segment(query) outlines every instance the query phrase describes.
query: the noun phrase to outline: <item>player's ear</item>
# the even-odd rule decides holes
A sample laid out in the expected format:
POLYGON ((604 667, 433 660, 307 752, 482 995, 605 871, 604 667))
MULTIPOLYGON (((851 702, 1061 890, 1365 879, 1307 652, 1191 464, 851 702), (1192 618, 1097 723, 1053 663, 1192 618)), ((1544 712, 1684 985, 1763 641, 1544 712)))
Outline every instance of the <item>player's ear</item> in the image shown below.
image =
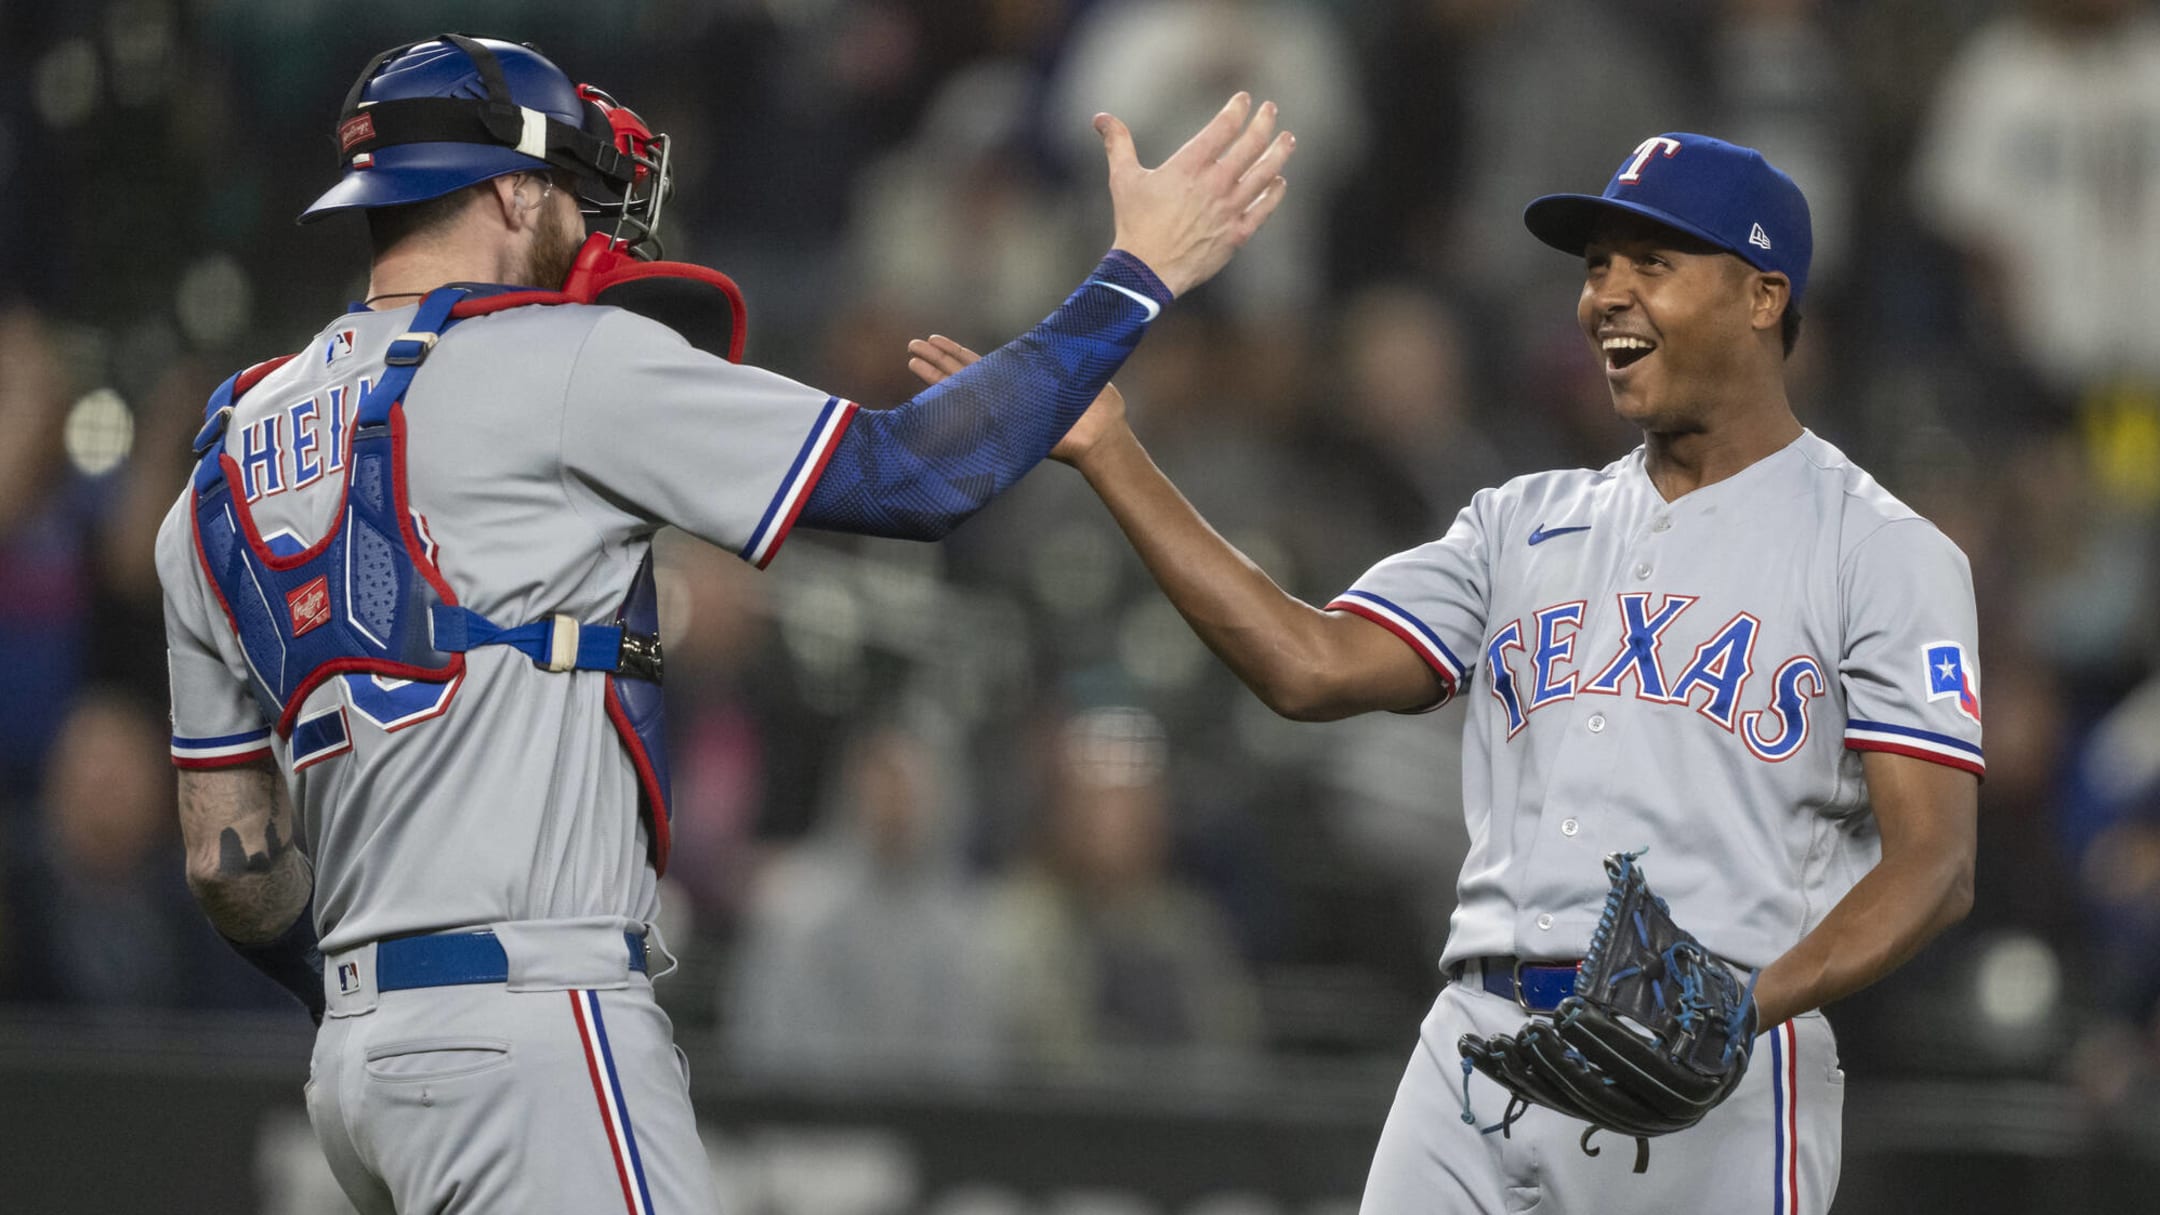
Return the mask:
POLYGON ((484 183, 486 203, 497 220, 506 227, 514 226, 518 212, 517 192, 521 178, 516 174, 494 178, 484 183))
POLYGON ((516 229, 532 223, 542 202, 543 190, 532 174, 514 173, 492 179, 485 184, 492 190, 492 203, 500 220, 505 227, 516 229))
POLYGON ((1751 326, 1758 331, 1773 331, 1780 327, 1783 315, 1790 306, 1791 282, 1783 273, 1772 271, 1757 271, 1752 276, 1749 287, 1750 299, 1751 326))

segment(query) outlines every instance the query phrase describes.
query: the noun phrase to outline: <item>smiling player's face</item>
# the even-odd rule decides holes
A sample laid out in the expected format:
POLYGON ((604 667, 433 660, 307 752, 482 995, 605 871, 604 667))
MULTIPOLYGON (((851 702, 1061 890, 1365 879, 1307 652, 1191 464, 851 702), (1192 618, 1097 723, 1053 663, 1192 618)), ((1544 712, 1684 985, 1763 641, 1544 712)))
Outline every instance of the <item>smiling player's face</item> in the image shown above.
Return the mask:
POLYGON ((1759 276, 1739 258, 1663 225, 1631 215, 1615 214, 1601 218, 1585 248, 1585 283, 1578 305, 1578 320, 1606 376, 1616 412, 1648 432, 1670 434, 1702 431, 1719 404, 1747 382, 1747 360, 1757 357, 1761 336, 1751 323, 1752 287, 1759 276))

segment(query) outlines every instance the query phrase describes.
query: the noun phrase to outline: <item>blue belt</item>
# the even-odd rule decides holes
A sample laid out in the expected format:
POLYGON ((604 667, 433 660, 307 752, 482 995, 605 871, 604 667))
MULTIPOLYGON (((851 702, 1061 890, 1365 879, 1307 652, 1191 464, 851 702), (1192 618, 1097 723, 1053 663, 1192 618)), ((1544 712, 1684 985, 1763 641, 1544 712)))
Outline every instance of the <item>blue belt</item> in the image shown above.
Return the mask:
POLYGON ((1517 1003, 1528 1012, 1552 1012, 1562 1000, 1573 994, 1578 963, 1570 961, 1548 962, 1525 962, 1511 955, 1468 959, 1463 967, 1476 966, 1481 971, 1481 987, 1489 993, 1517 1003))
MULTIPOLYGON (((507 955, 493 932, 481 932, 414 936, 383 940, 376 945, 375 966, 377 991, 389 991, 440 986, 507 982, 509 973, 507 955)), ((623 936, 629 949, 629 969, 645 973, 648 964, 644 936, 626 931, 623 936)))

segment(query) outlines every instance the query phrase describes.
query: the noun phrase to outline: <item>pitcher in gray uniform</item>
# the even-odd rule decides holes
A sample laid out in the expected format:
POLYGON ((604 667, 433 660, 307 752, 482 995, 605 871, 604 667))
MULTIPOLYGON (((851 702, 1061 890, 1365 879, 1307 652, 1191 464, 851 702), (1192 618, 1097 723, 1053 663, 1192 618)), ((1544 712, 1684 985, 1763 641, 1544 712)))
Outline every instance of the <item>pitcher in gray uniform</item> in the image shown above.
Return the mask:
POLYGON ((633 113, 518 44, 446 35, 379 55, 352 88, 336 128, 344 175, 304 217, 364 210, 376 250, 367 295, 294 354, 233 377, 211 398, 193 480, 162 528, 156 551, 166 596, 174 730, 189 878, 208 915, 238 950, 308 1003, 320 1022, 306 1104, 336 1177, 360 1211, 711 1212, 717 1203, 670 1024, 651 996, 656 878, 667 862, 666 786, 649 547, 656 529, 673 524, 764 566, 794 525, 930 539, 950 529, 1049 453, 1170 299, 1213 275, 1275 208, 1292 139, 1242 93, 1159 169, 1141 168, 1123 124, 1101 115, 1116 222, 1115 248, 1050 318, 967 376, 876 412, 735 360, 741 332, 700 350, 675 329, 606 301, 610 282, 636 301, 687 291, 741 319, 740 295, 715 272, 654 260, 669 147, 633 113))
MULTIPOLYGON (((1643 445, 1603 469, 1536 473, 1477 494, 1442 538, 1383 560, 1322 611, 1288 596, 1211 530, 1145 456, 1109 389, 1058 453, 1088 477, 1170 598, 1200 635, 1276 712, 1313 721, 1377 710, 1417 712, 1469 694, 1462 793, 1470 843, 1442 968, 1449 979, 1424 1024, 1375 1154, 1361 1209, 1371 1215, 1453 1212, 1824 1212, 1836 1189, 1843 1076, 1822 1006, 1879 979, 1969 908, 1981 735, 1975 608, 1967 561, 1949 540, 1793 416, 1782 367, 1797 337, 1812 235, 1802 192, 1757 152, 1698 135, 1670 132, 1630 150, 1602 194, 1547 196, 1525 212, 1533 234, 1585 262, 1577 316, 1620 414, 1643 429, 1643 445), (1644 1173, 1632 1172, 1634 1152, 1583 1147, 1584 1124, 1534 1105, 1501 1133, 1506 1093, 1457 1057, 1462 1036, 1513 1033, 1567 995, 1608 891, 1602 856, 1648 848, 1638 861, 1680 925, 1754 981, 1760 1029, 1741 1085, 1696 1127, 1657 1139, 1644 1173)), ((932 382, 973 358, 947 341, 914 345, 916 372, 932 382)))

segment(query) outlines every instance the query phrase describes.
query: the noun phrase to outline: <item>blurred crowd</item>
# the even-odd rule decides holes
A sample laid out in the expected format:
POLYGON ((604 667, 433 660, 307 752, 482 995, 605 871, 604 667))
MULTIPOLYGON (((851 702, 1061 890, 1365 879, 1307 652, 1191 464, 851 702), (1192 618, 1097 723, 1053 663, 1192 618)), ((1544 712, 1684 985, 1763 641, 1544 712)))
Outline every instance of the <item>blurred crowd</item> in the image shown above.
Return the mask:
MULTIPOLYGON (((904 342, 935 330, 985 350, 1040 319, 1099 253, 1110 232, 1093 111, 1117 112, 1153 163, 1236 88, 1276 100, 1301 141, 1283 211, 1222 278, 1169 311, 1119 378, 1143 440, 1203 513, 1292 592, 1322 602, 1379 557, 1438 535, 1475 489, 1539 467, 1605 464, 1634 445, 1572 323, 1580 267, 1527 236, 1518 214, 1540 192, 1595 189, 1646 134, 1687 128, 1758 146, 1799 181, 1814 207, 1817 263, 1792 379, 1801 417, 1946 530, 1970 557, 1979 595, 1988 755, 1975 913, 1900 976, 1832 1011, 1860 1068, 2060 1075, 2111 1101, 2160 1066, 2160 585, 2160 296, 2160 19, 2143 0, 653 0, 623 4, 104 0, 0 7, 0 284, 0 1000, 90 1009, 278 1007, 285 998, 224 953, 186 896, 164 744, 161 604, 150 554, 208 390, 232 370, 301 343, 365 281, 360 227, 289 222, 335 172, 328 131, 351 75, 372 52, 442 27, 531 40, 678 139, 667 252, 731 272, 750 298, 750 360, 874 406, 911 396, 904 342)), ((1282 1053, 1397 1055, 1433 991, 1460 856, 1459 711, 1314 726, 1274 720, 1189 637, 1076 476, 1048 467, 938 547, 798 534, 769 575, 678 535, 663 542, 678 838, 662 929, 692 967, 661 986, 681 1022, 724 1032, 739 1067, 781 1077, 1108 1069, 1136 1059, 1234 1067, 1282 1053)))

